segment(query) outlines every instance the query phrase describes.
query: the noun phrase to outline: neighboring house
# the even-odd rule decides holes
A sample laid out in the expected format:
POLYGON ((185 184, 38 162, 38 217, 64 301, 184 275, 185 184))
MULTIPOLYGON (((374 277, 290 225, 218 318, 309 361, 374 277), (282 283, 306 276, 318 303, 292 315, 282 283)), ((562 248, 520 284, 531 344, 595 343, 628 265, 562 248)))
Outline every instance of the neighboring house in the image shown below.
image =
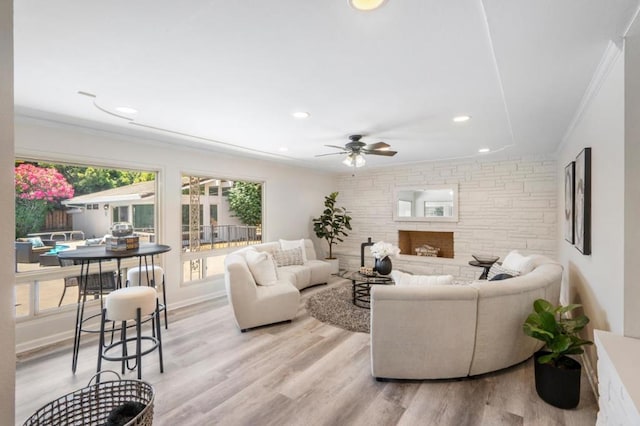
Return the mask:
POLYGON ((155 233, 154 218, 155 192, 156 181, 147 181, 79 196, 65 200, 61 203, 72 210, 72 217, 73 229, 83 230, 87 238, 96 238, 108 234, 112 223, 124 221, 131 222, 136 230, 155 233))
MULTIPOLYGON (((73 229, 82 230, 87 238, 97 238, 109 233, 111 225, 115 222, 131 222, 137 233, 149 233, 151 237, 155 232, 155 213, 154 215, 156 185, 156 181, 146 181, 75 197, 62 201, 72 216, 73 229)), ((228 227, 243 225, 231 213, 226 195, 233 182, 219 179, 203 179, 201 183, 200 204, 200 228, 203 241, 210 242, 212 236, 227 240, 228 236, 228 227)), ((181 199, 183 232, 188 234, 189 200, 187 178, 183 179, 183 194, 181 199)))

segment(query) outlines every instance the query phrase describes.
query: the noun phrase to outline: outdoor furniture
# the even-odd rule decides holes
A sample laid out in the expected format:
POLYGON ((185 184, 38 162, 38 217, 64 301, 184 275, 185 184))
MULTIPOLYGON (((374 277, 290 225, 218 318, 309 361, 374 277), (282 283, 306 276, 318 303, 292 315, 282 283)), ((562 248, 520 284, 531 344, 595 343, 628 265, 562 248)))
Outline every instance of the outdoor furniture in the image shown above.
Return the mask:
MULTIPOLYGON (((117 284, 115 274, 114 272, 104 272, 100 273, 89 274, 85 278, 85 285, 79 289, 79 299, 87 295, 97 298, 103 294, 107 294, 117 288, 117 284)), ((78 287, 80 282, 81 276, 64 277, 64 288, 58 306, 61 306, 68 287, 78 287)), ((73 260, 65 259, 60 259, 56 253, 56 258, 60 267, 74 266, 77 263, 73 260)))
POLYGON ((19 239, 15 242, 16 258, 16 263, 38 263, 40 255, 48 252, 56 246, 56 242, 49 240, 42 240, 44 246, 38 247, 34 247, 33 243, 27 239, 19 239))

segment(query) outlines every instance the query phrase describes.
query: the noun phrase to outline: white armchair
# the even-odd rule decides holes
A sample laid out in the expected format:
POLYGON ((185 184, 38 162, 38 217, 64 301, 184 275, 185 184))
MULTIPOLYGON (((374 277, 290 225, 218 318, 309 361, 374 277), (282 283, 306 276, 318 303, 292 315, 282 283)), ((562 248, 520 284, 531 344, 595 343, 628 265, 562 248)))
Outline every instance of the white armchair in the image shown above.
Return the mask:
POLYGON ((250 328, 279 322, 293 320, 299 307, 300 293, 292 284, 286 281, 278 282, 272 285, 265 286, 257 284, 245 260, 243 253, 232 253, 225 258, 225 284, 228 297, 235 319, 239 327, 243 332, 250 328))

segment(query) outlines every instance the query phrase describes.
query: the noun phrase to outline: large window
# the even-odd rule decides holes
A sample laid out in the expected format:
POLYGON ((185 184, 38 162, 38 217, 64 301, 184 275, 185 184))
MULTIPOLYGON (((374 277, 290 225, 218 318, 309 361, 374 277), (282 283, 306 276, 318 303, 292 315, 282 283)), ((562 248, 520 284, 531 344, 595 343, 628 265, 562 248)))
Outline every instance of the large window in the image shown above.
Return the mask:
POLYGON ((16 301, 16 316, 20 318, 31 317, 75 306, 78 292, 76 276, 80 273, 77 266, 61 267, 57 255, 59 251, 78 250, 87 245, 100 244, 114 222, 125 221, 131 222, 142 241, 156 241, 156 208, 155 204, 156 172, 136 170, 111 169, 87 165, 74 165, 28 160, 18 160, 15 165, 16 217, 15 241, 16 301))
POLYGON ((182 219, 181 223, 183 262, 183 282, 188 283, 223 274, 223 263, 226 253, 241 246, 261 243, 262 205, 262 184, 258 182, 236 181, 229 179, 204 176, 183 175, 182 180, 182 219))

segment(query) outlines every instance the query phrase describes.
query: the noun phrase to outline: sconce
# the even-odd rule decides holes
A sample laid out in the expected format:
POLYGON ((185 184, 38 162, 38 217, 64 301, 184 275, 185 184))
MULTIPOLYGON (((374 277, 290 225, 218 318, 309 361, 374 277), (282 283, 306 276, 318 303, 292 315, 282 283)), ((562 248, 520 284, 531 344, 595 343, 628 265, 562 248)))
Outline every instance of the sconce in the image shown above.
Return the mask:
POLYGON ((109 209, 109 204, 104 204, 103 209, 106 211, 110 210, 109 209))

